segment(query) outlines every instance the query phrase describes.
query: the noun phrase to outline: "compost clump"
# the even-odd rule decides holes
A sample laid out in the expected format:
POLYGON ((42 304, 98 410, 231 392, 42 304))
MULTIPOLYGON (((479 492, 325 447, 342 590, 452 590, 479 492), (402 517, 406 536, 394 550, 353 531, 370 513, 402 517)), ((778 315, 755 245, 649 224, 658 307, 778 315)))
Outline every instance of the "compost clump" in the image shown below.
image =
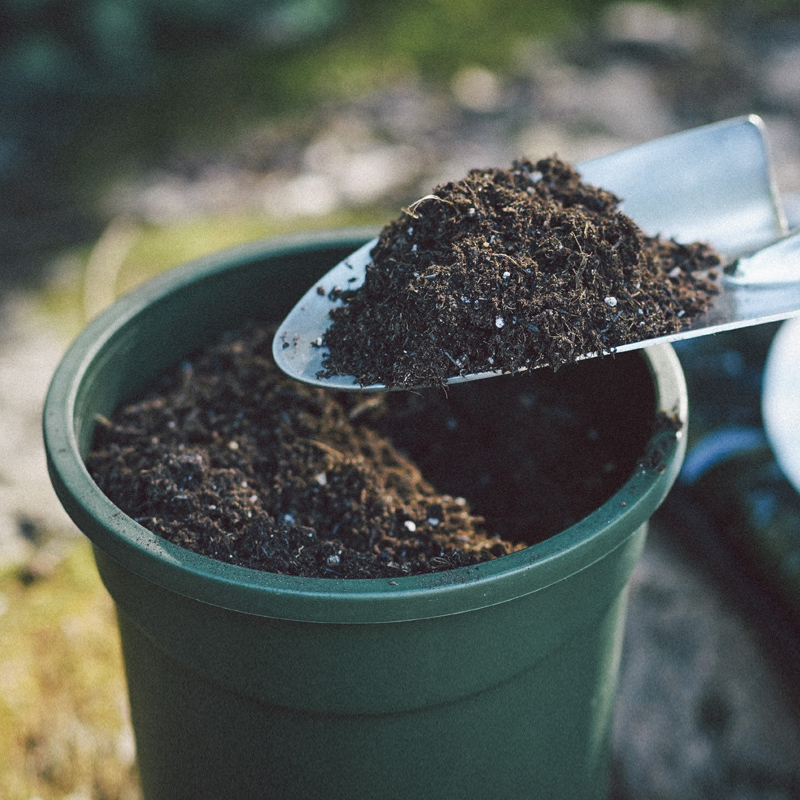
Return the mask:
POLYGON ((533 163, 526 160, 515 161, 510 170, 492 169, 472 170, 464 180, 446 183, 415 203, 382 230, 362 286, 354 290, 335 289, 331 297, 344 303, 331 311, 332 322, 321 343, 328 349, 320 376, 351 375, 362 385, 381 383, 391 387, 439 386, 458 374, 491 371, 514 372, 545 366, 557 368, 587 354, 605 354, 624 344, 679 331, 707 309, 718 289, 716 269, 722 261, 710 246, 699 242, 684 244, 645 234, 618 207, 621 199, 609 192, 582 182, 578 171, 554 157, 533 163))

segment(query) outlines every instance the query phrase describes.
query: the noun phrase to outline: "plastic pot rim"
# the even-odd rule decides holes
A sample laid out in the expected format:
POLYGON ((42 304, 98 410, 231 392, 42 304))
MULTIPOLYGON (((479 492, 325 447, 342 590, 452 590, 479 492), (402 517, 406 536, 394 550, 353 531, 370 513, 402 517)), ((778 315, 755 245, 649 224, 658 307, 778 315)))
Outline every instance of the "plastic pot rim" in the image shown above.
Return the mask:
POLYGON ((48 468, 55 491, 73 521, 97 548, 141 577, 161 587, 208 604, 255 615, 295 621, 338 623, 379 623, 431 618, 480 609, 537 591, 582 570, 617 547, 647 521, 669 491, 678 474, 686 446, 687 392, 679 361, 671 345, 659 345, 640 351, 653 377, 656 401, 653 414, 663 411, 684 423, 680 431, 655 433, 648 445, 663 452, 662 469, 637 468, 622 487, 597 509, 576 524, 538 544, 499 559, 444 572, 410 577, 361 579, 307 578, 267 573, 225 563, 192 552, 162 539, 128 517, 103 494, 86 469, 78 444, 76 408, 88 367, 106 354, 115 338, 149 307, 179 295, 186 287, 247 265, 270 260, 278 262, 282 256, 335 247, 356 247, 374 236, 374 230, 348 229, 276 237, 228 249, 174 268, 129 292, 87 325, 66 352, 51 380, 44 407, 43 428, 48 468))

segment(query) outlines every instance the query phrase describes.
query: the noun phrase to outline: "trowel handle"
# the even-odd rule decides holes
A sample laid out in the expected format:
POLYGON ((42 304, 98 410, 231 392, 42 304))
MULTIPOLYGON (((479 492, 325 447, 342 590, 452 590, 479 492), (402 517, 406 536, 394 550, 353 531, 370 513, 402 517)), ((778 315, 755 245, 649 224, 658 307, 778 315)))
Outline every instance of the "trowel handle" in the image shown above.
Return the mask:
POLYGON ((786 236, 777 240, 771 244, 733 262, 731 269, 725 276, 726 281, 739 285, 770 285, 800 282, 800 230, 796 230, 786 236))

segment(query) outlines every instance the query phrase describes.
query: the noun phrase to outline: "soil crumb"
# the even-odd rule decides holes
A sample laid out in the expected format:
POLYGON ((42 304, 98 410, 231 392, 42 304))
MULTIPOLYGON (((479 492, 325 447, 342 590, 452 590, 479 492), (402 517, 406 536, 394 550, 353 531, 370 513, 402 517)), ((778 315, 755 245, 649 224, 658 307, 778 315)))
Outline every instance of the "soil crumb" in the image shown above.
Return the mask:
POLYGON ((608 191, 583 183, 577 171, 554 157, 533 163, 526 160, 515 161, 510 170, 491 169, 473 170, 463 180, 444 184, 415 203, 381 232, 362 286, 354 290, 334 290, 331 297, 344 303, 331 311, 332 322, 321 343, 328 349, 320 376, 351 375, 362 385, 381 383, 391 387, 437 386, 458 374, 489 371, 515 372, 544 366, 557 368, 589 353, 605 354, 626 343, 679 331, 707 309, 718 289, 716 269, 722 261, 709 245, 699 243, 683 244, 644 234, 618 207, 621 200, 608 191))
POLYGON ((272 330, 254 324, 198 351, 158 381, 144 397, 119 409, 111 420, 100 419, 87 467, 103 492, 130 517, 169 541, 225 562, 288 575, 335 578, 392 578, 447 570, 494 559, 554 535, 596 509, 636 470, 652 431, 654 400, 645 362, 635 354, 565 368, 450 387, 446 396, 441 390, 368 396, 328 392, 287 379, 271 359, 272 330))

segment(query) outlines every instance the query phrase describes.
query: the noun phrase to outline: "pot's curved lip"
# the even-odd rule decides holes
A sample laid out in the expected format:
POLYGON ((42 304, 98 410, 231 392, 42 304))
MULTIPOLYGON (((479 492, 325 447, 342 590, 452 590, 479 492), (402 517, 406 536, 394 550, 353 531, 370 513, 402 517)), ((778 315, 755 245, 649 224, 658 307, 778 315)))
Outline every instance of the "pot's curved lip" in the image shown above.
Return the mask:
POLYGON ((686 447, 687 391, 678 359, 671 345, 657 345, 641 351, 653 375, 657 408, 685 423, 677 435, 667 431, 655 434, 648 445, 664 455, 659 469, 640 467, 612 497, 580 522, 540 543, 495 560, 440 573, 392 579, 325 579, 278 575, 231 565, 197 554, 161 539, 128 517, 103 494, 88 473, 79 451, 76 405, 87 368, 101 359, 109 342, 135 323, 144 308, 179 292, 188 285, 255 262, 305 250, 363 244, 374 232, 347 229, 275 238, 232 249, 183 265, 135 289, 93 320, 74 341, 55 372, 46 398, 43 423, 46 454, 52 483, 68 514, 95 546, 139 576, 171 591, 212 605, 266 617, 310 622, 369 623, 424 619, 484 608, 543 588, 585 568, 622 543, 656 510, 676 479, 686 447))

